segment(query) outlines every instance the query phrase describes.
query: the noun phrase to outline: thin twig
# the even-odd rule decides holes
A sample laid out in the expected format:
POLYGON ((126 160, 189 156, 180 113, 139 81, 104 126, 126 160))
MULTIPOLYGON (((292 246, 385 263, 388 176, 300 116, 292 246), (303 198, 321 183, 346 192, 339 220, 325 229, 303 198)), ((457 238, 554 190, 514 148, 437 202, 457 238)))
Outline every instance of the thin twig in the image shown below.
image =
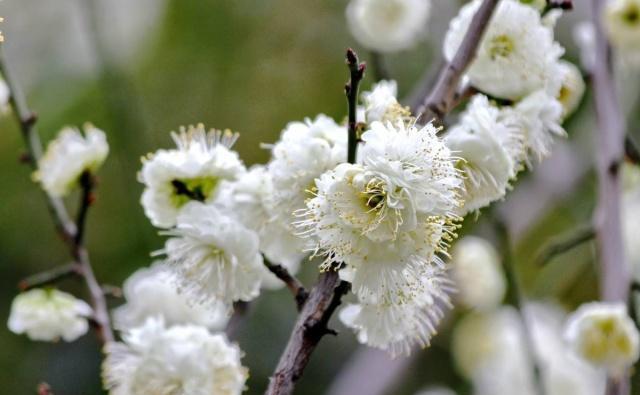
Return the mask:
POLYGON ((345 86, 345 93, 347 97, 348 105, 348 157, 347 159, 349 163, 355 163, 356 159, 357 146, 358 142, 357 129, 357 104, 359 83, 363 78, 366 67, 365 63, 360 63, 357 54, 352 49, 348 49, 346 53, 346 60, 350 73, 350 79, 345 86))
POLYGON ((474 58, 479 45, 499 0, 484 0, 473 17, 465 36, 452 60, 443 67, 433 88, 430 93, 425 99, 422 106, 418 110, 419 118, 424 123, 429 122, 435 118, 441 121, 445 114, 451 111, 455 102, 454 98, 463 74, 474 58))
MULTIPOLYGON (((102 342, 113 342, 114 337, 110 322, 106 301, 101 287, 97 281, 92 270, 88 254, 82 242, 84 234, 84 225, 86 213, 82 214, 79 219, 83 222, 77 224, 73 222, 61 199, 54 198, 46 194, 51 216, 58 230, 69 249, 71 256, 77 264, 78 271, 85 281, 92 303, 99 336, 102 342)), ((0 45, 0 71, 4 77, 10 92, 10 104, 18 120, 29 154, 29 161, 33 169, 37 169, 38 161, 42 155, 43 149, 35 125, 36 118, 28 108, 22 92, 6 61, 2 45, 0 45)), ((83 197, 91 192, 87 185, 83 185, 83 197)), ((81 207, 89 202, 88 198, 81 201, 81 207)))
POLYGON ((74 238, 74 245, 82 245, 85 232, 86 218, 90 207, 94 200, 93 192, 94 182, 92 175, 89 171, 84 171, 80 177, 79 181, 82 192, 81 200, 76 222, 77 226, 77 231, 74 238))
POLYGON ((535 263, 536 261, 537 266, 543 266, 559 255, 563 254, 584 243, 593 240, 596 235, 595 229, 591 226, 584 226, 573 231, 568 235, 563 235, 553 239, 544 246, 536 256, 535 263))
POLYGON ((264 259, 264 263, 268 270, 281 280, 282 280, 293 295, 295 299, 298 311, 301 311, 303 306, 307 299, 309 294, 304 285, 283 266, 269 262, 267 259, 264 259))
POLYGON ((370 61, 371 66, 370 68, 376 81, 386 80, 390 80, 390 75, 389 71, 385 62, 384 56, 380 53, 375 51, 370 52, 371 63, 370 61))
POLYGON ((572 0, 547 0, 547 4, 546 8, 548 9, 552 9, 571 10, 573 9, 573 4, 572 0))
POLYGON ((522 323, 525 351, 532 364, 534 375, 534 383, 537 395, 545 395, 544 382, 542 375, 542 371, 540 367, 540 363, 535 352, 535 347, 533 335, 531 331, 525 308, 525 303, 520 284, 516 271, 509 233, 504 223, 500 221, 496 221, 496 229, 501 245, 503 267, 505 272, 508 288, 507 287, 506 303, 516 309, 520 317, 522 323))
POLYGON ((70 263, 65 265, 59 266, 49 270, 35 274, 24 279, 19 282, 18 286, 21 291, 26 291, 35 288, 52 284, 69 277, 75 276, 80 274, 78 263, 70 263))

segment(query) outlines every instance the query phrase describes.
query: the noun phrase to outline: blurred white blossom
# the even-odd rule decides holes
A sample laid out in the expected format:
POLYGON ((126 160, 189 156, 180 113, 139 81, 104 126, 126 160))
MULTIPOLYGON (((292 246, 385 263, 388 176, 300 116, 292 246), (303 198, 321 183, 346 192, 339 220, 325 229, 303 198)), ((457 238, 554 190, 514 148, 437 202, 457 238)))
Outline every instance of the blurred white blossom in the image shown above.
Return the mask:
POLYGON ((500 257, 494 247, 487 241, 481 238, 472 236, 467 236, 456 242, 451 252, 451 262, 454 282, 458 291, 457 298, 464 306, 482 310, 487 310, 500 305, 506 291, 506 283, 501 267, 500 257))
MULTIPOLYGON (((542 23, 540 12, 515 0, 502 0, 498 5, 478 49, 475 59, 468 69, 467 74, 472 85, 482 91, 499 98, 515 100, 541 89, 552 89, 553 81, 556 76, 557 61, 564 52, 563 48, 555 42, 553 30, 542 23)), ((447 60, 452 60, 462 41, 474 15, 481 4, 481 0, 475 0, 463 6, 458 15, 452 20, 444 42, 444 54, 447 60)))
POLYGON ((202 124, 181 129, 179 133, 171 133, 178 148, 169 150, 161 149, 143 159, 143 167, 138 175, 139 181, 146 185, 141 200, 146 215, 155 227, 168 228, 175 225, 177 217, 185 205, 191 201, 212 202, 217 194, 222 180, 235 180, 246 171, 236 152, 230 149, 237 138, 237 134, 227 131, 212 130, 207 132, 202 124))
POLYGON ((562 75, 562 80, 559 92, 556 98, 561 104, 563 108, 563 118, 565 118, 572 114, 578 107, 582 100, 586 89, 586 84, 578 67, 568 61, 560 60, 559 63, 559 69, 562 75))
POLYGON ((44 341, 56 341, 60 339, 69 342, 74 341, 86 333, 89 327, 88 318, 92 316, 92 308, 85 302, 76 298, 72 295, 55 289, 40 289, 36 288, 20 294, 13 299, 8 325, 11 331, 17 334, 26 334, 31 340, 44 341))
POLYGON ((166 241, 164 250, 161 251, 176 271, 180 290, 188 295, 192 302, 205 303, 213 298, 228 304, 235 301, 248 301, 258 296, 263 275, 263 258, 259 251, 259 240, 257 234, 214 206, 196 202, 190 202, 184 206, 176 221, 176 227, 163 233, 171 237, 166 241))
POLYGON ((242 352, 237 345, 230 343, 223 334, 210 334, 205 327, 190 325, 179 325, 166 328, 162 319, 148 319, 143 326, 126 331, 123 335, 123 341, 106 344, 106 358, 103 364, 103 382, 111 395, 181 394, 200 395, 237 395, 243 392, 248 375, 248 371, 241 363, 242 352))
POLYGON ((130 329, 141 325, 150 317, 162 317, 168 326, 183 324, 192 324, 206 327, 215 330, 220 330, 224 328, 228 320, 229 309, 227 305, 213 299, 207 301, 203 304, 196 304, 189 301, 187 297, 178 291, 178 280, 174 271, 162 262, 156 262, 152 267, 139 269, 126 280, 123 287, 123 293, 126 303, 113 310, 114 324, 120 330, 130 329))
POLYGON ((400 51, 411 48, 425 37, 431 8, 431 0, 351 0, 346 11, 347 22, 353 36, 359 43, 368 49, 384 53, 400 51))
POLYGON ((76 187, 83 172, 96 172, 105 160, 109 151, 109 147, 107 143, 105 133, 88 123, 83 126, 84 136, 76 127, 66 127, 60 131, 55 139, 48 144, 45 154, 38 162, 38 169, 33 173, 34 180, 40 183, 45 191, 52 196, 63 197, 76 187))
POLYGON ((565 329, 565 337, 569 346, 576 354, 595 366, 602 367, 612 375, 619 376, 624 374, 624 370, 637 361, 640 355, 640 335, 633 321, 629 316, 624 303, 593 302, 584 304, 570 316, 565 329))

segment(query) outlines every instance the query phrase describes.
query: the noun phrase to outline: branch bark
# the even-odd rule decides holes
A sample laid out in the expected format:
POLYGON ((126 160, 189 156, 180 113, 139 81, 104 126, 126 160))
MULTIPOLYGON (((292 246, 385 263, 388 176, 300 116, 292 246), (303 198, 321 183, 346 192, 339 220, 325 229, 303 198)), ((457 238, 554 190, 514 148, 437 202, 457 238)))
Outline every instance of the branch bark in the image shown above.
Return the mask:
POLYGON ((435 85, 428 96, 424 100, 422 106, 418 108, 419 119, 425 123, 429 122, 434 119, 442 121, 443 116, 452 110, 455 101, 455 97, 463 74, 466 69, 473 60, 481 40, 488 25, 499 0, 484 0, 478 9, 472 20, 464 38, 453 59, 444 65, 438 76, 435 85))
MULTIPOLYGON (((96 279, 91 266, 88 253, 83 243, 84 227, 87 211, 93 199, 90 198, 93 182, 86 181, 81 183, 83 199, 80 204, 80 209, 77 224, 72 220, 62 200, 51 196, 45 193, 50 213, 56 227, 65 242, 76 265, 78 273, 82 276, 90 295, 99 337, 102 342, 110 342, 115 339, 112 331, 105 297, 99 284, 96 279)), ((19 124, 28 152, 28 162, 35 171, 38 166, 38 162, 42 155, 43 150, 35 124, 36 116, 28 108, 23 94, 6 61, 3 47, 0 43, 0 71, 4 77, 10 92, 10 104, 19 124)))
POLYGON ((284 267, 281 265, 271 263, 265 257, 264 263, 268 270, 281 280, 282 280, 293 295, 295 299, 298 311, 301 311, 309 295, 309 294, 303 284, 284 267))
POLYGON ((569 251, 574 248, 586 242, 593 240, 596 235, 595 229, 590 225, 588 226, 584 226, 575 230, 571 234, 562 236, 552 240, 538 253, 535 261, 537 266, 544 266, 557 256, 569 251))

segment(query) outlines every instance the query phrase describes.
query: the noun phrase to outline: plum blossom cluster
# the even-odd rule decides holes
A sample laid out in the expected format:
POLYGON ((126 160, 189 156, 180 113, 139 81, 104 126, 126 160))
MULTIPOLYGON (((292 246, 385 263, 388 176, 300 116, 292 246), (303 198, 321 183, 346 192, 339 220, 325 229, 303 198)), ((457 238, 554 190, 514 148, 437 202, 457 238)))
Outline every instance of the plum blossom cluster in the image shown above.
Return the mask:
MULTIPOLYGON (((463 214, 477 210, 505 196, 518 172, 549 155, 555 138, 567 136, 561 124, 578 107, 585 90, 585 84, 577 67, 561 58, 565 50, 554 40, 554 22, 560 15, 558 10, 542 16, 537 8, 515 0, 505 0, 500 2, 480 43, 477 55, 466 73, 468 87, 481 92, 472 97, 466 109, 445 137, 450 148, 463 159, 457 165, 465 173, 465 188, 463 214)), ((444 56, 451 61, 456 52, 481 1, 475 0, 462 7, 458 15, 451 22, 444 44, 444 56)))

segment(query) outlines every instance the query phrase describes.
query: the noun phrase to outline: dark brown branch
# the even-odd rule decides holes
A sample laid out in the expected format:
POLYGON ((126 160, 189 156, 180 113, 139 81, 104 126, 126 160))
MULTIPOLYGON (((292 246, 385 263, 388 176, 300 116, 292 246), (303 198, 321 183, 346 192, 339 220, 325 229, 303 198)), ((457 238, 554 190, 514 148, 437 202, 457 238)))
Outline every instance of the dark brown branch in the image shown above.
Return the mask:
POLYGON ((561 236, 553 239, 544 246, 537 255, 535 261, 538 266, 543 266, 559 255, 563 254, 578 246, 595 238, 596 234, 595 229, 591 226, 585 226, 573 231, 571 234, 561 236))
POLYGON ((56 267, 50 270, 35 274, 24 279, 19 282, 18 286, 21 291, 26 291, 35 288, 53 284, 66 278, 78 275, 80 274, 78 263, 70 263, 68 264, 56 267))
POLYGON ((424 123, 429 122, 435 118, 441 121, 445 114, 451 111, 455 102, 455 96, 463 74, 474 58, 478 47, 499 0, 484 0, 478 9, 472 20, 465 36, 453 59, 445 65, 441 71, 431 92, 424 101, 422 106, 418 109, 419 119, 424 123))
POLYGON ((93 192, 94 182, 92 175, 89 171, 84 171, 81 176, 79 181, 82 192, 81 200, 76 222, 77 226, 77 230, 74 239, 74 245, 82 245, 85 231, 86 218, 90 207, 94 200, 93 192))
POLYGON ((301 311, 303 306, 307 299, 309 294, 302 283, 285 268, 282 265, 274 264, 265 259, 264 262, 265 266, 277 277, 284 282, 293 295, 295 299, 298 310, 301 311))
POLYGON ((352 49, 348 49, 346 53, 346 60, 350 73, 350 79, 345 86, 345 93, 347 97, 348 105, 348 163, 355 163, 357 150, 358 139, 357 132, 357 111, 358 89, 360 81, 363 79, 366 67, 365 63, 360 63, 357 54, 352 49))
POLYGON ((317 284, 311 291, 307 300, 297 320, 285 350, 281 357, 274 374, 271 378, 266 394, 271 395, 287 395, 292 394, 296 383, 301 377, 312 353, 323 336, 332 332, 327 326, 329 319, 340 303, 341 299, 350 289, 350 284, 340 280, 337 271, 333 270, 321 274, 317 284))
POLYGON ((551 9, 572 10, 573 8, 573 4, 572 0, 547 0, 547 9, 551 9))
MULTIPOLYGON (((100 339, 104 342, 112 342, 114 338, 104 294, 93 273, 88 254, 82 242, 84 231, 83 232, 86 212, 79 217, 82 222, 81 230, 72 220, 62 200, 46 194, 50 213, 55 225, 69 249, 71 256, 77 264, 78 271, 84 280, 90 295, 100 339)), ((18 120, 28 151, 29 162, 34 170, 38 168, 38 161, 42 155, 43 149, 35 125, 36 118, 28 108, 24 97, 7 64, 4 54, 4 49, 0 43, 0 71, 4 77, 10 92, 10 104, 18 120)), ((81 207, 90 199, 86 198, 81 203, 81 207)), ((88 188, 82 188, 85 192, 88 188)))

